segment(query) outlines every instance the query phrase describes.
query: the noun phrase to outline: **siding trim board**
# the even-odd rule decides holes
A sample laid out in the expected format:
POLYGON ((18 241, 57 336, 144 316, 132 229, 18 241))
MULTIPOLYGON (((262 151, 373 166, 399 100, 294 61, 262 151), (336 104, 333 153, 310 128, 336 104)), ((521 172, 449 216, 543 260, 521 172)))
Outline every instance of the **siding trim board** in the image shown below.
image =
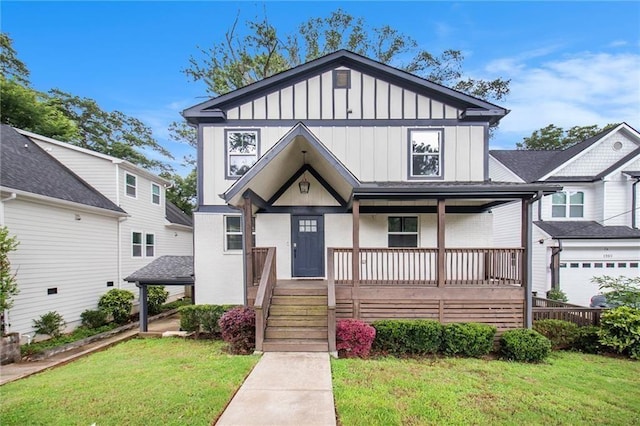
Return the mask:
MULTIPOLYGON (((207 123, 208 126, 217 127, 247 126, 249 125, 257 127, 272 126, 292 127, 299 123, 304 123, 304 125, 311 127, 327 127, 350 126, 375 127, 394 126, 437 126, 441 127, 454 126, 458 126, 462 124, 460 120, 454 119, 409 119, 405 120, 399 119, 350 119, 307 119, 303 120, 297 119, 281 119, 283 120, 269 119, 243 120, 233 119, 217 123, 207 123)), ((487 125, 487 123, 478 122, 477 125, 487 125)))

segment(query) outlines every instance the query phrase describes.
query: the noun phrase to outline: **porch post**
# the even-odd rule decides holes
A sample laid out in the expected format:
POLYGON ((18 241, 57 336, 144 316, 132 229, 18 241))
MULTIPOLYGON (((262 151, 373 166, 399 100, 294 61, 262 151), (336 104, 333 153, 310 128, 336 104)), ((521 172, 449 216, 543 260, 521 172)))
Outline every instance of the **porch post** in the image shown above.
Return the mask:
POLYGON ((147 285, 136 282, 136 286, 140 287, 139 288, 139 300, 140 304, 139 311, 139 328, 140 332, 148 332, 148 308, 147 285))
POLYGON ((437 199, 437 250, 438 248, 437 257, 437 273, 438 287, 443 287, 445 284, 446 275, 445 268, 445 255, 446 257, 445 248, 445 199, 437 199))
POLYGON ((359 252, 360 248, 359 237, 359 200, 354 198, 352 206, 352 217, 353 221, 352 228, 352 246, 353 250, 352 255, 352 267, 353 289, 352 295, 353 303, 353 315, 355 319, 359 319, 360 315, 359 296, 357 287, 359 287, 360 271, 360 259, 359 252))
POLYGON ((522 201, 521 218, 521 243, 523 250, 521 262, 521 277, 525 295, 525 313, 524 317, 525 323, 525 327, 530 328, 532 327, 532 305, 531 307, 532 287, 531 276, 530 272, 532 267, 530 246, 532 235, 531 213, 532 207, 530 200, 524 199, 522 201))
POLYGON ((244 195, 243 216, 243 236, 244 242, 243 242, 245 261, 246 274, 245 293, 245 304, 246 302, 246 295, 249 287, 253 286, 253 261, 252 250, 253 246, 252 229, 252 203, 250 197, 246 194, 244 195))

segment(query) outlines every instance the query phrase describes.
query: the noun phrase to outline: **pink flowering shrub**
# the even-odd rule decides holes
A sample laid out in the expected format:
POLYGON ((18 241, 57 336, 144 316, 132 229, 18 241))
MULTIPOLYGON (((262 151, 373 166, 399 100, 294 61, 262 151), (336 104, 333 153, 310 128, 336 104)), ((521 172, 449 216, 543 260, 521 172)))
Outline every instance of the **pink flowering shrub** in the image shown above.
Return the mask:
POLYGON ((373 327, 366 323, 355 319, 344 319, 338 321, 336 327, 336 343, 339 356, 348 358, 353 357, 365 358, 369 356, 370 350, 375 337, 376 331, 373 327))
POLYGON ((229 344, 231 352, 237 354, 249 354, 253 352, 255 348, 255 337, 256 321, 255 312, 252 308, 246 307, 236 307, 224 313, 218 322, 223 340, 229 344))

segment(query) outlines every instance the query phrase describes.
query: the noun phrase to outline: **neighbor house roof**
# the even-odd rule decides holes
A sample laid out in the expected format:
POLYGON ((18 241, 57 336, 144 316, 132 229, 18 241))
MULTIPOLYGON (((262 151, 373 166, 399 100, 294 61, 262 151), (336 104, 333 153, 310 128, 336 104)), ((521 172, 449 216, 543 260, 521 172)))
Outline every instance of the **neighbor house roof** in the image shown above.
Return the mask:
POLYGON ((427 93, 443 100, 464 110, 461 118, 471 120, 483 119, 495 123, 502 117, 508 113, 506 109, 491 103, 433 82, 393 67, 346 50, 340 50, 332 53, 225 94, 196 105, 183 111, 182 114, 189 122, 193 123, 225 120, 224 109, 253 97, 261 95, 293 82, 339 66, 344 66, 379 77, 402 87, 410 88, 418 92, 427 93))
POLYGON ((23 135, 10 126, 1 125, 0 161, 2 165, 0 173, 0 185, 7 191, 15 190, 93 207, 108 210, 126 215, 126 212, 78 176, 26 136, 23 135))
POLYGON ((137 282, 141 284, 185 285, 194 284, 193 269, 193 256, 161 256, 142 268, 125 278, 125 281, 132 282, 137 282))
POLYGON ((191 217, 185 213, 179 208, 174 204, 169 201, 166 201, 165 216, 168 221, 173 224, 184 225, 184 226, 193 227, 193 221, 191 217))
MULTIPOLYGON (((581 142, 563 150, 491 150, 490 154, 499 161, 506 167, 526 182, 534 182, 539 180, 597 142, 626 124, 622 124, 601 132, 581 142)), ((602 173, 596 176, 583 176, 561 177, 554 178, 551 180, 566 181, 593 181, 600 178, 602 173)), ((627 162, 634 155, 640 154, 640 148, 632 153, 625 157, 627 162)), ((621 164, 624 164, 623 159, 621 164)))
POLYGON ((640 230, 625 226, 605 226, 593 221, 536 221, 535 224, 553 238, 567 239, 640 239, 640 230))

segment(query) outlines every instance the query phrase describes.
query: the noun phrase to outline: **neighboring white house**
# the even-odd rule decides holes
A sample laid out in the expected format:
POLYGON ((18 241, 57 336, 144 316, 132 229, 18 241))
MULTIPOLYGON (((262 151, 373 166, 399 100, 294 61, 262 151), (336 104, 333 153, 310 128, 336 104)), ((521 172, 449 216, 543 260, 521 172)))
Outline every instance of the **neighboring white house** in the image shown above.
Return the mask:
MULTIPOLYGON (((10 330, 25 333, 32 330, 32 320, 49 311, 59 311, 71 327, 78 325, 81 311, 95 309, 100 296, 111 288, 124 288, 139 294, 134 285, 122 280, 161 255, 192 255, 192 220, 165 199, 165 190, 169 182, 125 161, 28 132, 2 125, 2 202, 0 223, 9 227, 10 233, 17 236, 20 243, 18 250, 11 255, 12 266, 17 273, 20 292, 9 314, 10 330)), ((184 288, 167 287, 173 298, 183 294, 184 288)))
MULTIPOLYGON (((598 285, 590 281, 592 277, 606 275, 636 277, 640 276, 640 210, 640 133, 625 123, 617 126, 562 151, 497 150, 490 152, 489 168, 492 179, 502 181, 525 182, 554 182, 563 186, 563 191, 544 198, 534 206, 533 289, 542 295, 551 288, 559 288, 565 292, 572 303, 588 306, 591 296, 599 293, 598 285)), ((505 206, 494 209, 494 244, 509 244, 515 241, 513 235, 520 227, 520 218, 517 206, 505 206)))
POLYGON ((475 320, 495 322, 501 329, 523 325, 526 252, 520 250, 526 240, 502 251, 493 248, 493 220, 490 210, 496 205, 517 200, 526 212, 526 202, 537 194, 554 192, 553 185, 488 182, 488 130, 507 113, 505 109, 347 51, 339 51, 185 110, 182 115, 198 130, 198 208, 195 214, 194 266, 199 303, 253 303, 266 247, 275 247, 278 280, 336 279, 339 316, 372 319, 388 316, 434 317, 446 322, 460 319, 462 305, 475 320), (496 313, 504 308, 507 319, 496 313))

